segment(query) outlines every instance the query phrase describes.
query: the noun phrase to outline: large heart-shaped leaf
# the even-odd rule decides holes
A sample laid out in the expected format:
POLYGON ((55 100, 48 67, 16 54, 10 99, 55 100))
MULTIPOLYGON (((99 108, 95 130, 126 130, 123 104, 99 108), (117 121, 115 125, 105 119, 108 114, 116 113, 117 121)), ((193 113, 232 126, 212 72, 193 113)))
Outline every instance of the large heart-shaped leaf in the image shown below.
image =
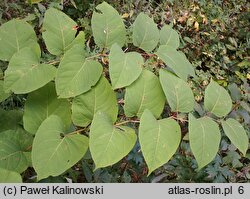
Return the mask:
POLYGON ((65 51, 65 52, 71 48, 75 45, 82 45, 84 48, 85 44, 85 33, 83 31, 79 31, 79 32, 75 39, 66 47, 64 51, 65 51))
POLYGON ((59 97, 63 98, 67 98, 76 96, 88 91, 91 87, 95 85, 99 79, 102 73, 102 67, 100 63, 96 61, 92 60, 85 59, 84 54, 84 49, 82 45, 75 45, 66 52, 59 66, 56 77, 55 82, 56 80, 56 90, 59 97))
POLYGON ((74 21, 70 18, 64 13, 54 8, 50 8, 46 11, 43 23, 43 31, 42 35, 48 50, 51 54, 55 55, 59 55, 65 52, 65 51, 75 38, 76 31, 77 30, 73 27, 77 25, 75 21, 74 21))
POLYGON ((4 169, 0 168, 0 174, 1 178, 0 179, 0 183, 22 183, 22 179, 20 174, 16 172, 11 171, 4 169))
POLYGON ((194 69, 193 67, 186 57, 185 54, 168 45, 161 45, 156 53, 159 58, 163 60, 164 63, 172 69, 175 73, 177 75, 182 79, 186 81, 188 76, 188 75, 195 76, 194 69))
POLYGON ((209 163, 215 158, 216 154, 218 151, 221 137, 219 127, 217 123, 212 120, 213 119, 206 117, 197 119, 196 120, 192 114, 189 114, 189 134, 190 146, 193 153, 200 169, 205 166, 209 163))
POLYGON ((142 152, 149 169, 148 175, 154 170, 169 161, 176 151, 179 145, 181 138, 181 131, 180 127, 176 121, 172 119, 163 119, 157 121, 153 115, 149 110, 145 110, 141 117, 141 121, 139 129, 139 140, 141 147, 142 152))
POLYGON ((240 123, 234 119, 230 118, 225 121, 222 121, 222 126, 225 133, 230 140, 243 154, 245 157, 248 147, 249 143, 249 139, 246 133, 246 132, 240 123))
POLYGON ((165 102, 165 97, 160 84, 158 77, 151 72, 147 70, 144 70, 141 75, 134 83, 127 87, 126 86, 125 101, 124 110, 127 117, 131 117, 136 116, 140 117, 142 113, 143 113, 145 109, 149 109, 154 115, 157 119, 159 117, 163 110, 165 102))
POLYGON ((4 90, 4 81, 2 80, 0 80, 0 102, 4 101, 6 99, 10 96, 10 93, 6 93, 4 90))
POLYGON ((118 12, 111 6, 105 2, 101 3, 103 4, 99 4, 96 8, 98 12, 94 11, 92 17, 91 21, 91 25, 95 42, 100 48, 109 48, 115 43, 122 47, 124 45, 126 37, 126 30, 122 19, 118 12))
POLYGON ((177 77, 171 73, 163 69, 161 69, 159 73, 160 78, 160 82, 168 102, 170 106, 172 111, 179 112, 189 112, 193 110, 194 106, 194 102, 195 102, 193 93, 191 89, 187 83, 183 80, 177 77))
POLYGON ((180 43, 179 36, 177 32, 173 29, 172 28, 170 25, 165 25, 160 31, 160 43, 161 45, 165 45, 170 46, 176 49, 179 47, 180 43))
POLYGON ((0 60, 9 61, 14 54, 20 50, 25 47, 30 47, 36 44, 37 43, 36 39, 37 41, 36 35, 31 25, 24 21, 16 19, 13 19, 3 24, 0 28, 0 47, 1 45, 0 52, 0 60))
POLYGON ((37 132, 32 146, 32 160, 33 166, 38 175, 38 179, 43 179, 49 176, 58 176, 78 162, 82 158, 86 152, 88 148, 88 138, 82 135, 78 134, 70 133, 66 133, 63 122, 59 117, 55 115, 51 115, 42 123, 37 132))
POLYGON ((205 91, 204 104, 205 108, 212 113, 217 116, 220 117, 226 116, 231 110, 232 106, 232 101, 229 94, 228 93, 224 88, 214 81, 212 79, 210 83, 207 87, 205 91))
POLYGON ((136 140, 136 135, 133 129, 125 126, 114 126, 111 118, 106 114, 102 112, 97 112, 95 115, 91 125, 90 132, 90 151, 96 167, 94 168, 96 169, 108 166, 114 164, 120 160, 129 153, 135 144, 136 140))
POLYGON ((135 52, 125 53, 122 50, 117 44, 113 44, 111 50, 110 49, 109 62, 109 71, 113 89, 121 88, 129 85, 135 81, 140 75, 142 71, 143 59, 140 54, 135 52))
POLYGON ((25 170, 26 170, 29 165, 29 161, 27 158, 27 154, 31 147, 33 139, 33 137, 22 129, 17 129, 19 130, 11 130, 5 131, 0 133, 0 168, 2 168, 20 173, 21 173, 25 170))
POLYGON ((70 103, 65 99, 58 99, 56 93, 54 83, 51 82, 45 86, 29 94, 27 100, 25 104, 24 111, 23 122, 25 130, 33 134, 35 134, 37 130, 43 121, 51 115, 56 115, 60 117, 62 119, 65 126, 69 126, 71 122, 71 116, 70 103))
POLYGON ((89 91, 78 96, 74 98, 72 106, 72 119, 75 125, 84 127, 91 123, 92 120, 94 115, 97 111, 101 111, 104 112, 110 116, 113 122, 115 122, 117 118, 118 110, 117 102, 115 93, 112 89, 111 86, 105 77, 101 77, 97 84, 89 91))
POLYGON ((133 44, 138 47, 148 52, 152 51, 157 45, 159 41, 159 31, 156 24, 154 22, 150 17, 143 13, 140 13, 137 17, 133 25, 133 44))
POLYGON ((8 68, 5 72, 4 87, 6 92, 11 91, 17 94, 21 94, 28 93, 37 89, 43 86, 53 79, 57 70, 54 66, 46 64, 40 64, 40 48, 31 48, 27 47, 14 54, 10 61, 8 68))
POLYGON ((2 109, 0 109, 0 132, 2 132, 8 130, 16 130, 22 127, 20 125, 22 121, 23 113, 21 111, 17 110, 12 110, 6 111, 2 109))

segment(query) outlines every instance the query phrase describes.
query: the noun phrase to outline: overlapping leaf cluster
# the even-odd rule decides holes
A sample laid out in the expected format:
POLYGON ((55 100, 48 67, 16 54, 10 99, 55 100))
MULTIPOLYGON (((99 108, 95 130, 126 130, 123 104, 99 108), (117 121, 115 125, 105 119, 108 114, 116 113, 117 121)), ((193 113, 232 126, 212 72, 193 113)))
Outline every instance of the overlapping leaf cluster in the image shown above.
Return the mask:
POLYGON ((231 98, 225 89, 212 80, 205 90, 204 110, 213 115, 213 119, 208 116, 196 119, 193 113, 195 102, 193 92, 189 85, 188 78, 195 75, 193 67, 184 54, 177 50, 179 46, 179 34, 169 26, 165 26, 160 30, 151 18, 143 13, 139 14, 133 24, 132 44, 147 54, 151 53, 164 63, 165 67, 159 70, 159 76, 144 67, 144 59, 139 52, 126 52, 122 49, 127 43, 125 25, 119 13, 112 7, 104 2, 96 7, 97 11, 93 13, 91 22, 94 40, 101 53, 91 57, 85 49, 85 39, 83 31, 76 36, 76 23, 61 11, 51 8, 46 11, 43 24, 43 39, 49 52, 61 59, 58 67, 40 61, 41 51, 37 41, 35 32, 29 24, 21 20, 12 20, 0 26, 0 59, 9 62, 8 68, 4 73, 4 80, 0 80, 1 101, 5 100, 12 92, 16 94, 28 94, 23 113, 13 113, 1 110, 0 127, 0 165, 1 181, 21 181, 20 174, 29 167, 34 167, 39 180, 51 176, 58 176, 74 165, 81 159, 89 148, 96 169, 112 165, 124 158, 133 148, 138 138, 142 153, 149 169, 148 174, 169 161, 178 148, 182 137, 178 114, 180 113, 188 115, 188 135, 192 151, 201 169, 213 160, 218 150, 221 137, 220 129, 222 129, 234 145, 245 155, 248 147, 248 138, 245 131, 239 122, 231 118, 226 118, 232 107, 231 98), (116 94, 117 90, 125 90, 124 103, 124 113, 128 121, 119 122, 118 105, 116 94), (104 65, 99 62, 97 58, 102 58, 104 50, 109 59, 108 74, 104 72, 104 65), (165 106, 169 107, 176 117, 162 118, 162 114, 165 106), (137 118, 140 123, 138 130, 124 124, 134 121, 128 118, 137 118), (10 117, 15 120, 7 124, 10 117))

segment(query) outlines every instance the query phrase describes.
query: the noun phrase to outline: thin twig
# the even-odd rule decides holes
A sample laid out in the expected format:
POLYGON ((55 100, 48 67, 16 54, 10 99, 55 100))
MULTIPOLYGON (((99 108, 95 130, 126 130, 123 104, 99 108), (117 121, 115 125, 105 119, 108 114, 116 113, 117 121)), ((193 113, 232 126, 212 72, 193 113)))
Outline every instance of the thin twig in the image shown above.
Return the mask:
POLYGON ((138 120, 127 120, 129 121, 125 121, 115 124, 115 126, 119 126, 123 124, 130 123, 140 123, 140 121, 138 120))
POLYGON ((142 55, 150 57, 157 56, 156 54, 145 53, 141 53, 141 55, 142 55))
POLYGON ((79 129, 70 133, 66 134, 65 135, 65 136, 72 135, 79 133, 86 130, 86 128, 82 128, 84 129, 79 129))
POLYGON ((30 145, 24 150, 27 151, 28 151, 32 149, 32 145, 30 145))
POLYGON ((85 58, 88 59, 92 59, 100 56, 102 54, 99 54, 85 58))
POLYGON ((90 59, 95 58, 101 56, 109 56, 107 54, 99 53, 101 54, 97 54, 93 56, 88 57, 85 59, 90 59))
POLYGON ((52 65, 60 63, 60 61, 58 60, 52 60, 54 61, 50 61, 44 64, 48 64, 52 65))
POLYGON ((171 118, 181 121, 189 122, 188 121, 188 120, 181 118, 180 118, 173 116, 168 117, 171 118))
MULTIPOLYGON (((240 104, 240 102, 238 102, 232 107, 231 111, 226 115, 228 116, 229 115, 238 108, 239 108, 240 104)), ((224 118, 225 118, 225 117, 224 116, 224 118)))

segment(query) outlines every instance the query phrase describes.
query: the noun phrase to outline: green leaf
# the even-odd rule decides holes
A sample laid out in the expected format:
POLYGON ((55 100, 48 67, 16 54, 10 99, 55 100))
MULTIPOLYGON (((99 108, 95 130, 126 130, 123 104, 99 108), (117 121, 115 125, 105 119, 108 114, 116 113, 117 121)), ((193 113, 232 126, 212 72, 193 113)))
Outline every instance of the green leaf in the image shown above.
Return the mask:
POLYGON ((12 91, 17 94, 23 94, 28 93, 37 89, 43 86, 49 82, 54 78, 56 72, 56 68, 54 66, 46 64, 40 64, 40 53, 41 53, 39 48, 35 48, 35 49, 27 47, 14 54, 5 73, 4 86, 6 92, 12 91))
POLYGON ((113 122, 115 122, 117 118, 118 110, 118 108, 116 98, 116 93, 112 90, 111 86, 105 77, 101 77, 101 78, 98 82, 92 89, 87 92, 80 95, 74 98, 72 106, 72 119, 74 124, 78 126, 82 126, 84 127, 90 124, 93 119, 94 115, 97 111, 101 111, 104 112, 110 116, 113 122))
POLYGON ((238 153, 239 152, 233 151, 227 151, 225 157, 224 154, 222 155, 224 156, 223 159, 223 163, 228 165, 232 165, 233 168, 238 168, 243 167, 243 165, 240 161, 241 157, 238 153))
POLYGON ((133 40, 133 44, 138 47, 148 52, 152 51, 157 45, 159 41, 159 31, 156 24, 154 22, 149 16, 143 13, 140 13, 137 17, 133 25, 133 36, 132 34, 133 40))
POLYGON ((242 96, 240 88, 236 85, 238 84, 232 83, 228 85, 228 89, 230 93, 230 95, 232 99, 232 100, 237 101, 239 101, 240 100, 242 96))
POLYGON ((170 46, 166 45, 161 45, 156 53, 162 61, 174 71, 177 76, 186 81, 188 76, 188 75, 195 76, 194 69, 193 67, 186 57, 184 53, 181 52, 170 46))
POLYGON ((158 77, 151 72, 147 70, 144 70, 141 75, 134 83, 127 87, 126 86, 125 101, 124 110, 127 117, 131 117, 136 116, 140 117, 144 111, 145 109, 149 109, 154 115, 157 119, 160 116, 163 110, 165 102, 165 97, 160 84, 158 77))
POLYGON ((139 140, 141 147, 142 152, 149 169, 148 175, 156 169, 169 161, 176 151, 180 143, 181 139, 181 131, 180 127, 176 121, 172 119, 163 119, 157 121, 153 115, 149 110, 145 110, 141 117, 141 121, 139 129, 139 140))
POLYGON ((250 113, 250 104, 244 101, 241 101, 240 104, 242 108, 246 110, 246 111, 250 113))
POLYGON ((4 169, 0 168, 0 174, 1 178, 0 179, 0 183, 22 183, 22 179, 20 174, 16 172, 11 171, 4 169))
POLYGON ((226 116, 231 110, 232 106, 232 101, 229 94, 228 93, 224 88, 214 81, 212 79, 210 83, 207 87, 205 91, 204 104, 205 108, 212 113, 217 116, 220 117, 226 116))
POLYGON ((66 52, 59 66, 55 80, 56 84, 56 90, 59 97, 63 98, 67 98, 76 96, 88 91, 91 87, 95 85, 99 79, 102 73, 102 67, 100 63, 96 61, 92 60, 85 59, 84 54, 84 49, 82 45, 75 45, 66 52))
POLYGON ((91 125, 90 132, 90 151, 93 159, 95 163, 95 170, 99 168, 105 167, 114 164, 120 160, 129 153, 135 144, 136 140, 136 135, 133 129, 125 126, 114 126, 111 118, 105 113, 99 111, 95 114, 91 125))
POLYGON ((113 45, 112 44, 116 43, 120 46, 123 46, 125 42, 126 36, 126 30, 122 19, 118 12, 111 6, 108 3, 104 2, 103 3, 98 5, 96 8, 97 12, 94 11, 92 17, 91 21, 91 25, 95 42, 100 48, 109 48, 113 45))
POLYGON ((140 75, 142 71, 142 66, 144 62, 142 56, 138 53, 134 52, 124 53, 120 47, 117 44, 113 44, 111 48, 109 58, 109 71, 113 89, 121 88, 129 85, 135 81, 140 75))
POLYGON ((200 169, 207 165, 209 163, 214 159, 219 148, 220 141, 221 137, 219 128, 217 123, 212 120, 212 119, 207 117, 196 119, 191 115, 193 114, 189 114, 189 134, 190 146, 193 153, 200 169))
POLYGON ((38 3, 42 1, 43 0, 28 0, 29 3, 32 4, 38 3))
POLYGON ((242 153, 245 157, 248 148, 249 140, 245 130, 244 129, 240 123, 234 119, 230 118, 225 121, 222 121, 222 126, 225 133, 230 140, 232 144, 234 144, 242 153))
POLYGON ((161 45, 165 45, 170 46, 176 49, 179 47, 180 43, 179 36, 177 32, 173 29, 172 28, 170 25, 165 25, 160 31, 160 43, 161 45))
POLYGON ((50 8, 46 11, 43 23, 43 31, 42 36, 45 42, 47 48, 51 54, 55 55, 59 55, 65 52, 66 50, 73 41, 75 38, 76 31, 73 27, 77 25, 75 21, 74 21, 64 13, 54 8, 50 8))
POLYGON ((183 80, 177 77, 171 73, 163 69, 160 69, 159 76, 162 87, 168 102, 170 106, 172 111, 178 112, 182 112, 186 113, 192 111, 194 108, 194 102, 195 102, 193 93, 189 85, 183 80))
POLYGON ((0 109, 0 132, 2 132, 8 130, 16 130, 20 128, 21 127, 20 123, 21 124, 23 114, 22 112, 18 110, 14 110, 6 111, 2 109, 0 109))
POLYGON ((0 168, 2 168, 20 173, 21 173, 27 169, 29 165, 29 161, 27 158, 25 153, 26 153, 31 149, 31 145, 33 140, 33 137, 22 129, 15 130, 17 131, 11 130, 5 131, 0 133, 0 168))
POLYGON ((30 133, 35 134, 37 130, 43 121, 51 115, 56 115, 60 117, 63 121, 65 127, 70 125, 71 123, 71 116, 70 103, 65 99, 57 99, 54 83, 51 82, 45 86, 29 94, 26 103, 25 102, 23 121, 25 130, 29 132, 30 133))
POLYGON ((0 47, 1 45, 0 52, 0 60, 7 61, 9 61, 14 54, 19 51, 23 48, 26 47, 30 47, 37 44, 37 40, 36 35, 31 25, 24 21, 16 19, 13 19, 3 24, 0 28, 0 47))
POLYGON ((83 31, 80 31, 76 38, 71 42, 73 43, 71 43, 65 48, 65 52, 71 48, 75 45, 82 45, 84 48, 85 44, 85 35, 83 31))
POLYGON ((6 99, 10 96, 10 93, 6 93, 4 90, 4 81, 2 80, 0 80, 0 102, 4 101, 6 99))
POLYGON ((57 176, 61 174, 78 162, 82 158, 86 152, 88 148, 88 138, 82 135, 70 133, 66 135, 63 121, 59 117, 55 115, 51 115, 43 122, 36 133, 32 148, 32 160, 33 166, 38 176, 38 180, 43 179, 50 176, 57 176))

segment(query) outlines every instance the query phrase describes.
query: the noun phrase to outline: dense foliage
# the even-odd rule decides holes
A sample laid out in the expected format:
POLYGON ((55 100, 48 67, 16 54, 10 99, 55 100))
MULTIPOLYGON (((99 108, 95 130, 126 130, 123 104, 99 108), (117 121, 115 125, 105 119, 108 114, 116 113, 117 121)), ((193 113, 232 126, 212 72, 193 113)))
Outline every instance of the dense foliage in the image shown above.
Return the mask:
POLYGON ((249 180, 249 126, 250 122, 249 91, 249 27, 244 24, 250 22, 246 14, 248 8, 244 1, 239 5, 234 2, 222 4, 218 1, 182 2, 139 1, 125 3, 96 1, 94 5, 89 2, 73 1, 31 4, 39 2, 30 0, 30 4, 8 4, 2 5, 3 12, 0 30, 0 57, 1 61, 0 97, 1 103, 0 116, 0 162, 1 182, 23 181, 28 182, 63 182, 67 181, 80 182, 125 182, 208 181, 217 182, 249 180), (22 15, 20 8, 30 10, 31 14, 22 19, 11 19, 22 15), (235 24, 231 11, 233 10, 239 23, 235 24), (236 27, 232 32, 226 31, 232 24, 236 27), (221 10, 222 6, 226 6, 226 11, 221 10))

